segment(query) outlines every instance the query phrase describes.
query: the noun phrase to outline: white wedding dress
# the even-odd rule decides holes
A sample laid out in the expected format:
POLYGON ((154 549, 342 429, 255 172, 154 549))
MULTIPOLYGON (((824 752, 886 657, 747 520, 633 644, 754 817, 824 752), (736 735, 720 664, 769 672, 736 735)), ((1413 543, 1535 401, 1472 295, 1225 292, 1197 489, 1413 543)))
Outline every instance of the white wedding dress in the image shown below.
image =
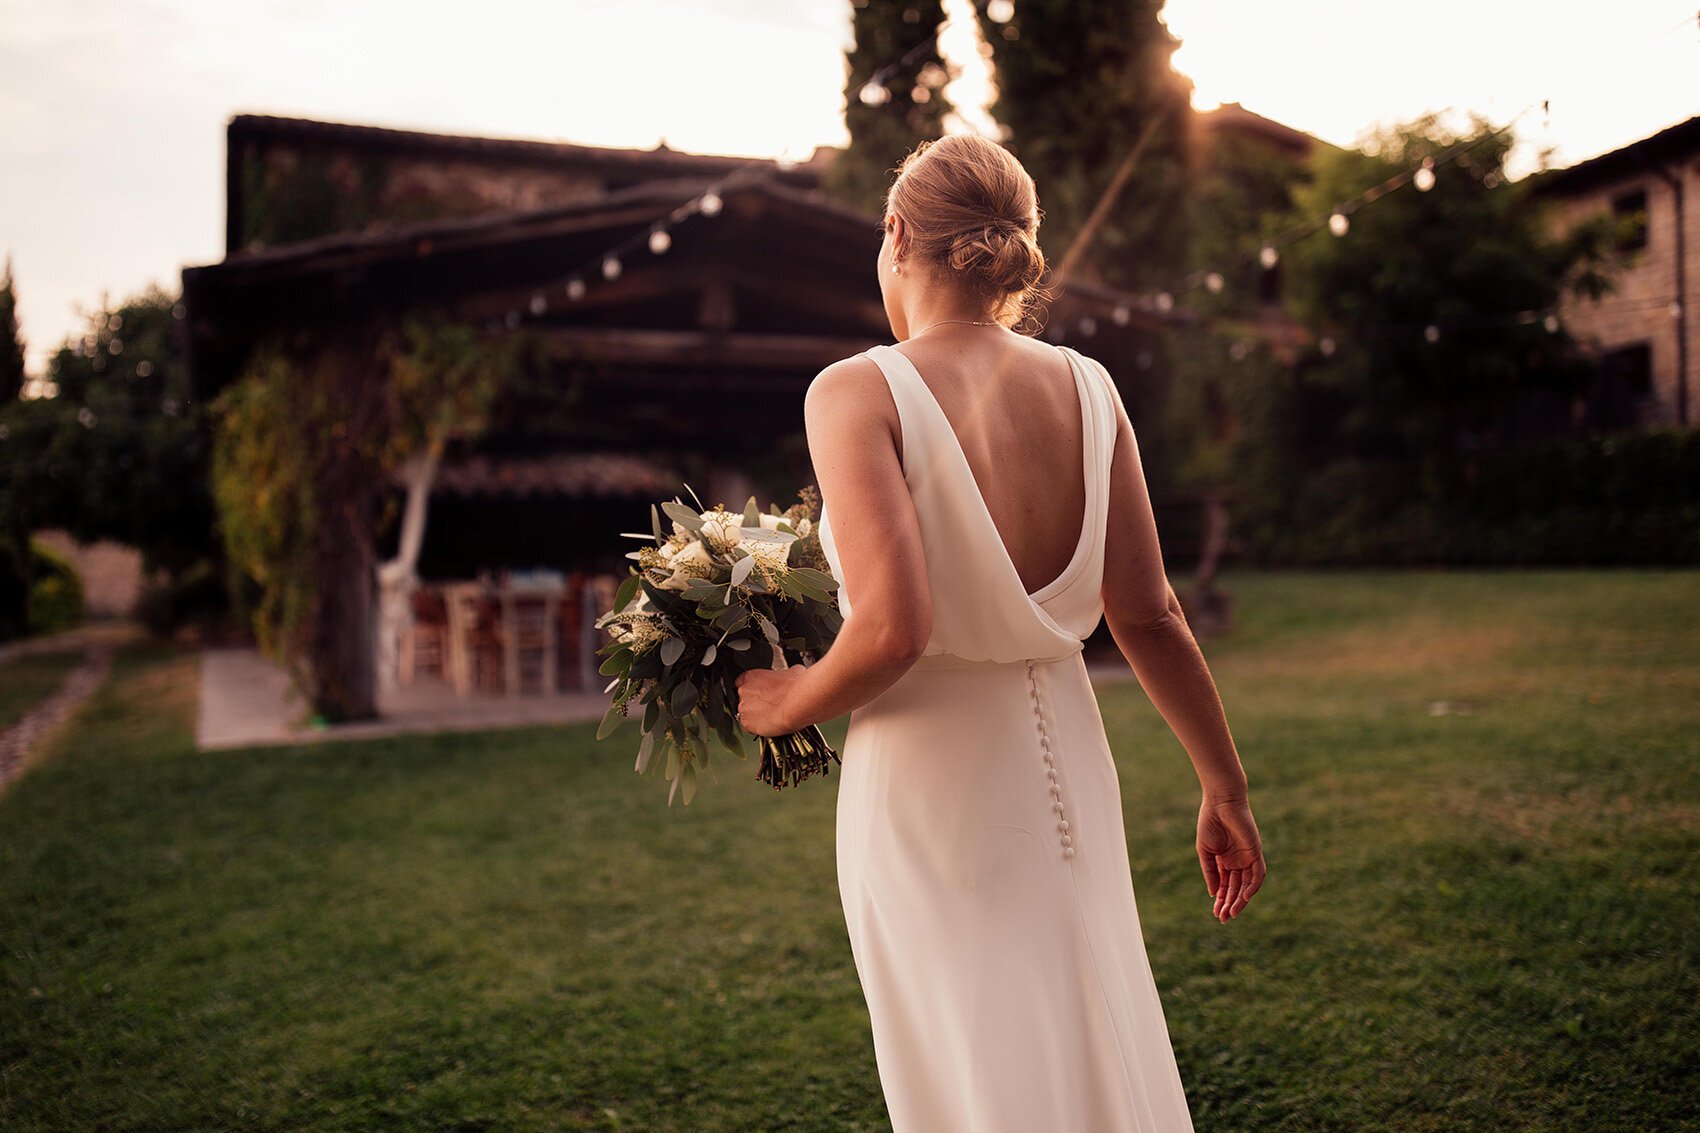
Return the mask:
MULTIPOLYGON (((946 417, 910 360, 890 346, 866 351, 885 375, 900 415, 905 478, 913 497, 929 564, 934 627, 923 657, 888 690, 852 712, 838 787, 836 842, 838 882, 854 961, 869 1010, 878 1070, 894 1133, 1191 1133, 1189 1111, 1142 937, 1132 884, 1118 778, 1080 650, 1100 619, 1110 468, 1118 424, 1109 376, 1099 363, 1067 348, 1084 422, 1085 519, 1072 560, 1058 578, 1026 594, 946 417)), ((825 509, 820 538, 836 577, 844 578, 825 509)), ((841 586, 840 612, 853 616, 841 586)))

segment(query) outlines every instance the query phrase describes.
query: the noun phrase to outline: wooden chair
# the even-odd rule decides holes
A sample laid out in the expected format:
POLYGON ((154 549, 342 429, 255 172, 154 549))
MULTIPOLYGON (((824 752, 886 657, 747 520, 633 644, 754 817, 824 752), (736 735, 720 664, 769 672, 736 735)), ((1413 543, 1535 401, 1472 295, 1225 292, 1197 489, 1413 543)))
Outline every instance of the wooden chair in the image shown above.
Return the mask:
POLYGON ((476 691, 501 693, 505 683, 504 631, 501 604, 498 596, 492 593, 480 593, 474 598, 469 640, 472 686, 476 691))
POLYGON ((582 637, 583 613, 584 571, 571 572, 558 611, 557 668, 560 689, 565 690, 578 690, 584 687, 583 675, 579 670, 579 660, 584 644, 582 637))
POLYGON ((449 680, 447 653, 448 619, 446 602, 442 591, 434 587, 420 586, 410 596, 412 619, 402 638, 399 676, 403 685, 411 685, 417 673, 421 670, 449 680))
POLYGON ((510 695, 518 695, 528 687, 546 695, 554 692, 556 683, 556 630, 559 595, 557 591, 517 589, 504 595, 507 612, 506 631, 511 634, 511 645, 507 653, 506 687, 510 695))

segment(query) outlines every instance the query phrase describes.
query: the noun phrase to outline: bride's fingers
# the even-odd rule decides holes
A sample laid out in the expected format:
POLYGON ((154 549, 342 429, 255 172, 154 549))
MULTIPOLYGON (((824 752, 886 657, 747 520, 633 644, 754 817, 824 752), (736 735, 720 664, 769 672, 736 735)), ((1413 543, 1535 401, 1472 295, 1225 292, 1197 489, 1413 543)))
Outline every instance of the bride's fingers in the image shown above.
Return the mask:
POLYGON ((1232 911, 1232 915, 1236 915, 1248 904, 1250 899, 1259 890, 1266 870, 1260 865, 1248 871, 1245 880, 1241 883, 1235 907, 1232 911))
POLYGON ((1225 872, 1226 882, 1222 894, 1222 898, 1218 905, 1218 915, 1225 920, 1231 913, 1231 909, 1239 894, 1241 882, 1241 873, 1236 870, 1230 870, 1225 872))
POLYGON ((1202 868, 1207 884, 1208 892, 1214 897, 1220 892, 1220 876, 1213 856, 1200 847, 1198 852, 1202 868))

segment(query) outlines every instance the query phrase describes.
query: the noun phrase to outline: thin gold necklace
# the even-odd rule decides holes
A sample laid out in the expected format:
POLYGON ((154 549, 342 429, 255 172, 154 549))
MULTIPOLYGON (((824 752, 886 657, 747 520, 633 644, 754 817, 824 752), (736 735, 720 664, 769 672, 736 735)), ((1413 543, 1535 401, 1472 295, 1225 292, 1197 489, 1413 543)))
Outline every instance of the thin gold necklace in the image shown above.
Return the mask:
POLYGON ((952 323, 981 326, 1003 326, 999 321, 983 321, 952 319, 937 320, 920 331, 913 333, 911 337, 918 337, 937 326, 952 323))

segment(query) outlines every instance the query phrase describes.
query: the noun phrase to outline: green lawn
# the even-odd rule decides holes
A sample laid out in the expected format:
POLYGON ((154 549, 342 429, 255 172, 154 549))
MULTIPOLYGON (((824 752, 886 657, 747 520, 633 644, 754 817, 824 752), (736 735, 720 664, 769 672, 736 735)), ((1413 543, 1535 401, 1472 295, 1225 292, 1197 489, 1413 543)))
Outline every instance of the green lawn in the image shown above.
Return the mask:
MULTIPOLYGON (((191 743, 195 659, 161 647, 131 647, 79 721, 0 800, 0 1121, 7 1130, 874 1130, 886 1128, 867 1023, 834 885, 834 778, 776 794, 729 756, 689 808, 664 807, 665 783, 632 774, 636 729, 597 744, 593 725, 200 754, 191 743)), ((1134 682, 1102 686, 1102 705, 1121 773, 1142 923, 1199 1131, 1672 1130, 1700 1114, 1700 646, 1700 573, 1669 571, 1230 573, 1242 627, 1207 647, 1248 772, 1271 869, 1265 889, 1237 921, 1216 923, 1191 844, 1198 792, 1185 755, 1134 682)))
POLYGON ((0 732, 10 728, 30 710, 57 690, 66 678, 83 660, 82 650, 68 650, 23 655, 0 665, 0 732))

